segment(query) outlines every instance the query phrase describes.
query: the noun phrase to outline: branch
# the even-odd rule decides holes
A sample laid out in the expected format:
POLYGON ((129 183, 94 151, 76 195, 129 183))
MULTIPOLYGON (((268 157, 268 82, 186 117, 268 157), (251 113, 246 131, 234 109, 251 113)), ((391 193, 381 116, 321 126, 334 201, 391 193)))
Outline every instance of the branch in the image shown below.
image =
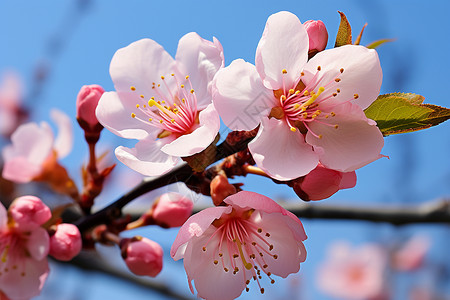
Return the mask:
MULTIPOLYGON (((411 207, 396 206, 370 207, 360 207, 339 205, 327 205, 315 203, 307 203, 283 204, 282 206, 300 218, 315 219, 342 220, 355 220, 368 221, 380 223, 389 223, 395 225, 402 225, 422 223, 439 223, 450 224, 450 199, 440 199, 442 200, 431 201, 423 204, 411 207)), ((207 207, 195 206, 195 213, 207 207)))
POLYGON ((69 262, 54 261, 61 264, 70 264, 85 270, 102 272, 109 275, 117 277, 148 288, 162 295, 170 297, 174 299, 187 300, 194 299, 177 293, 174 291, 167 285, 161 282, 157 282, 156 280, 150 280, 149 277, 137 276, 126 270, 122 270, 107 263, 95 252, 91 251, 82 251, 79 255, 69 262))
MULTIPOLYGON (((83 217, 74 223, 79 229, 82 232, 96 225, 103 224, 107 224, 116 219, 122 215, 121 209, 133 200, 146 193, 169 184, 179 182, 184 182, 188 185, 190 183, 195 184, 198 173, 193 172, 190 166, 186 163, 182 163, 166 174, 156 177, 145 178, 140 184, 108 206, 99 211, 94 214, 83 217)), ((215 153, 214 162, 216 162, 228 156, 238 152, 244 150, 253 137, 248 137, 232 145, 226 141, 225 141, 218 145, 215 153)))

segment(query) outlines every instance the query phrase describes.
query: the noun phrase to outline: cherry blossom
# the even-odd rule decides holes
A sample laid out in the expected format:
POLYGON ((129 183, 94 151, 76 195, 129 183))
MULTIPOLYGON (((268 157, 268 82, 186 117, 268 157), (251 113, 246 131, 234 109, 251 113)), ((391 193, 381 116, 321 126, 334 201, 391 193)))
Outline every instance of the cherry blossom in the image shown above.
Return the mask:
POLYGON ((421 267, 426 255, 430 248, 431 244, 430 238, 425 235, 416 235, 412 237, 397 250, 393 253, 392 262, 393 267, 398 270, 403 271, 412 271, 416 270, 421 267))
POLYGON ((128 268, 136 275, 154 277, 158 275, 162 269, 163 265, 163 250, 159 244, 147 238, 138 236, 130 239, 126 239, 122 240, 122 255, 128 268))
POLYGON ((193 206, 193 201, 190 199, 178 193, 173 192, 169 192, 160 196, 155 205, 153 206, 152 217, 155 222, 161 226, 166 227, 178 227, 182 225, 190 216, 192 212, 193 206))
POLYGON ((290 274, 298 272, 300 268, 300 263, 306 260, 306 252, 303 242, 306 238, 302 224, 296 217, 269 198, 253 192, 242 191, 228 197, 224 201, 228 206, 223 206, 208 208, 192 216, 181 228, 171 248, 171 255, 175 260, 184 259, 184 264, 192 294, 194 292, 193 281, 199 297, 207 299, 233 299, 239 296, 244 289, 249 290, 249 284, 251 280, 255 281, 260 291, 265 293, 260 281, 263 277, 268 277, 271 283, 275 282, 272 276, 276 275, 285 278, 290 274))
POLYGON ((11 137, 12 144, 5 147, 2 152, 5 163, 2 175, 5 179, 21 183, 29 182, 41 175, 44 171, 45 166, 54 160, 63 158, 70 153, 73 143, 72 127, 70 118, 61 111, 54 109, 49 114, 58 127, 58 136, 55 138, 49 124, 44 121, 39 124, 31 122, 18 127, 11 137))
POLYGON ((106 128, 120 137, 139 140, 134 148, 119 146, 115 151, 117 158, 127 166, 147 176, 156 176, 167 172, 177 164, 180 157, 187 157, 205 150, 214 140, 220 127, 220 119, 212 104, 210 87, 214 74, 223 66, 224 60, 222 46, 216 38, 212 42, 202 39, 197 33, 188 33, 180 39, 175 60, 158 44, 150 39, 143 39, 117 51, 111 61, 110 72, 116 91, 104 93, 99 102, 96 112, 99 122, 106 128))
POLYGON ((374 244, 366 244, 358 248, 353 248, 345 242, 337 242, 329 248, 327 260, 319 267, 317 275, 317 283, 319 288, 325 293, 329 295, 344 299, 374 299, 384 293, 384 277, 387 265, 387 259, 386 254, 383 249, 374 244))
POLYGON ((74 258, 81 250, 82 246, 82 242, 81 235, 77 227, 72 224, 63 223, 55 226, 55 232, 50 237, 50 247, 49 254, 55 258, 62 261, 68 261, 74 258))
POLYGON ((13 72, 5 72, 2 77, 2 81, 0 87, 0 134, 2 135, 9 136, 17 127, 21 121, 21 114, 23 113, 23 109, 21 108, 22 92, 22 85, 18 75, 13 72))
POLYGON ((0 296, 2 292, 11 300, 19 300, 29 299, 39 294, 48 275, 49 270, 48 263, 46 258, 49 250, 49 237, 47 231, 39 226, 50 219, 51 214, 48 208, 38 198, 31 196, 25 196, 16 199, 10 207, 15 207, 22 213, 12 213, 13 208, 10 208, 9 217, 6 210, 0 203, 0 296))
POLYGON ((231 130, 251 130, 259 126, 258 134, 248 147, 257 165, 272 177, 279 180, 289 180, 306 175, 320 163, 327 168, 343 172, 350 172, 380 158, 380 151, 384 144, 383 137, 375 122, 367 118, 363 111, 378 97, 382 79, 382 72, 376 51, 360 46, 348 45, 320 52, 308 61, 309 38, 306 30, 296 16, 288 12, 279 12, 269 17, 263 34, 256 51, 255 66, 240 59, 234 61, 227 67, 217 72, 213 84, 213 102, 223 121, 231 130))

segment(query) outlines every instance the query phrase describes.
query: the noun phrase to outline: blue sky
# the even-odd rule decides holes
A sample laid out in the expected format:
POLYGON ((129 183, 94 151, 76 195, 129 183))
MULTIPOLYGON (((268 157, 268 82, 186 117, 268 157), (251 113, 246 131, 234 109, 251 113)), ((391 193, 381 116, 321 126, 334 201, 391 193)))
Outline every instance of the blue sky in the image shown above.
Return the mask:
MULTIPOLYGON (((206 39, 218 38, 224 47, 226 65, 239 57, 254 64, 255 51, 268 15, 283 10, 288 10, 296 14, 301 20, 320 19, 326 24, 330 37, 328 47, 332 47, 339 23, 338 9, 346 14, 353 28, 355 38, 364 23, 368 23, 362 42, 366 44, 381 38, 396 38, 395 42, 384 45, 378 49, 384 75, 381 93, 402 91, 420 94, 426 97, 425 102, 450 107, 450 98, 448 94, 450 62, 450 37, 449 1, 335 1, 331 0, 313 1, 199 1, 181 2, 132 0, 52 1, 48 0, 34 1, 17 0, 13 1, 0 1, 0 70, 15 69, 24 80, 27 104, 32 110, 32 120, 49 120, 49 109, 56 107, 74 117, 76 95, 82 85, 96 83, 108 90, 114 89, 108 71, 111 58, 116 50, 142 38, 152 38, 174 56, 179 38, 193 30, 206 39), (38 97, 33 93, 35 71, 38 65, 47 67, 48 73, 38 97), (83 11, 77 10, 80 3, 88 4, 83 11)), ((345 203, 353 205, 392 204, 410 205, 450 195, 450 159, 448 153, 450 146, 450 122, 419 132, 385 138, 383 153, 389 156, 357 171, 358 183, 354 189, 339 192, 323 203, 345 203)), ((302 269, 303 283, 299 293, 306 299, 328 299, 314 288, 315 267, 322 260, 327 246, 335 239, 348 239, 356 245, 368 241, 385 242, 417 232, 424 232, 433 236, 433 259, 449 261, 445 250, 449 246, 441 241, 449 238, 449 229, 438 226, 410 226, 403 228, 359 222, 307 221, 303 222, 309 238, 307 242, 308 258, 302 269)), ((258 192, 274 198, 296 199, 294 194, 285 187, 277 186, 262 178, 252 178, 243 179, 246 189, 258 192)), ((111 293, 109 299, 118 299, 133 292, 130 288, 101 277, 91 287, 91 292, 82 299, 96 299, 103 293, 111 293)), ((77 180, 80 163, 87 157, 81 129, 75 128, 75 149, 64 162, 77 180)), ((167 258, 167 268, 161 275, 162 281, 174 278, 173 285, 180 292, 189 294, 181 265, 173 263, 167 258)), ((167 249, 177 232, 152 229, 141 234, 154 238, 167 249)), ((70 282, 63 280, 73 291, 83 284, 83 276, 91 276, 72 270, 67 272, 70 282)), ((101 142, 111 150, 122 142, 108 132, 103 132, 101 142)), ((285 283, 270 289, 264 299, 270 299, 289 284, 289 277, 285 283)), ((115 191, 100 200, 109 202, 122 191, 115 191)), ((146 293, 137 290, 134 299, 147 299, 146 293)), ((257 294, 250 294, 244 299, 252 299, 257 294)))

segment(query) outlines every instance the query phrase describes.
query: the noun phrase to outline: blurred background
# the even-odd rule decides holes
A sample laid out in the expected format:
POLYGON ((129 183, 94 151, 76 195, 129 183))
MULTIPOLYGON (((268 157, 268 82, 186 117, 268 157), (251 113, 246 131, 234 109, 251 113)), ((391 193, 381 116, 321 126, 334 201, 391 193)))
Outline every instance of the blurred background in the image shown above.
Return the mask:
MULTIPOLYGON (((109 63, 116 50, 142 38, 152 38, 174 56, 178 41, 184 34, 194 31, 210 41, 214 35, 223 44, 226 66, 239 57, 254 64, 255 50, 269 15, 282 10, 292 11, 302 22, 312 19, 321 19, 327 27, 329 35, 328 48, 333 47, 340 19, 337 10, 345 13, 356 37, 364 24, 368 23, 360 44, 366 45, 376 40, 387 38, 396 40, 377 48, 384 74, 381 93, 410 92, 425 96, 425 102, 450 107, 449 81, 450 57, 450 2, 441 0, 418 1, 360 0, 336 1, 198 1, 180 2, 134 0, 126 1, 110 0, 12 1, 0 0, 0 74, 15 74, 20 81, 20 91, 31 121, 49 121, 49 109, 58 108, 74 119, 75 144, 72 153, 62 161, 80 187, 80 166, 87 161, 87 146, 75 119, 75 100, 80 87, 87 84, 100 84, 108 91, 114 89, 109 74, 109 63)), ((399 271, 390 263, 383 272, 391 299, 450 299, 450 227, 443 225, 418 225, 398 226, 358 221, 305 220, 303 222, 308 238, 306 245, 308 256, 299 273, 277 281, 275 286, 266 285, 266 293, 261 296, 256 288, 242 295, 242 299, 341 299, 318 287, 319 268, 329 257, 329 248, 338 241, 345 241, 355 250, 369 243, 381 247, 391 254, 411 238, 419 235, 430 241, 421 266, 408 271, 399 271)), ((414 205, 450 196, 450 121, 436 127, 418 132, 387 137, 382 153, 387 156, 357 171, 358 181, 355 188, 339 192, 321 203, 361 206, 414 205)), ((182 262, 173 262, 168 252, 178 230, 152 227, 128 232, 123 236, 143 235, 159 242, 165 251, 164 269, 156 279, 138 278, 127 271, 117 248, 99 247, 100 258, 82 265, 64 264, 52 261, 50 276, 38 300, 57 299, 194 299, 189 290, 182 262), (102 270, 88 270, 96 267, 100 261, 102 270)), ((95 206, 99 208, 119 197, 141 180, 139 175, 128 170, 114 158, 113 149, 124 142, 104 130, 98 146, 99 153, 107 151, 107 161, 119 163, 115 175, 95 206)), ((235 180, 244 183, 244 189, 261 193, 274 199, 295 203, 301 201, 288 187, 273 184, 268 179, 251 176, 235 180)), ((172 188, 187 193, 199 204, 207 201, 179 185, 172 188)), ((161 191, 155 191, 138 202, 148 206, 161 191)), ((2 138, 0 146, 7 145, 8 139, 2 138)))

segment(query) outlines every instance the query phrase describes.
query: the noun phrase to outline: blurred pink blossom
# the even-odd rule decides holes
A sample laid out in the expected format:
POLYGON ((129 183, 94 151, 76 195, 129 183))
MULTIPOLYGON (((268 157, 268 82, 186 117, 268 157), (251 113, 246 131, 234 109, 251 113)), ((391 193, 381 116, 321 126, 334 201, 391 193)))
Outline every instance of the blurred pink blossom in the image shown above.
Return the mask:
POLYGON ((132 169, 148 176, 160 175, 169 171, 180 161, 179 157, 189 157, 204 150, 214 141, 220 126, 220 119, 212 104, 210 84, 215 74, 224 64, 223 49, 218 40, 214 38, 212 42, 203 39, 197 34, 192 32, 183 36, 179 42, 175 60, 155 41, 148 39, 139 40, 116 52, 111 62, 110 72, 116 91, 104 93, 97 106, 96 115, 101 124, 115 134, 123 138, 139 140, 134 148, 119 147, 114 151, 119 160, 132 169))
POLYGON ((383 249, 374 244, 366 244, 356 248, 351 248, 350 245, 344 242, 339 242, 334 244, 329 248, 327 260, 319 267, 317 275, 317 285, 324 293, 338 298, 359 300, 364 299, 376 299, 383 296, 385 284, 384 277, 387 265, 387 259, 386 254, 383 249))
POLYGON ((48 275, 49 269, 48 267, 47 256, 49 249, 49 237, 47 231, 39 226, 50 219, 51 215, 47 213, 43 213, 45 205, 37 198, 30 196, 26 196, 15 199, 11 206, 9 218, 6 210, 2 204, 0 204, 0 253, 1 257, 0 268, 0 296, 3 292, 10 300, 20 300, 29 299, 39 294, 48 275), (33 197, 33 204, 29 203, 33 197))
POLYGON ((430 247, 431 243, 429 237, 422 235, 416 235, 412 237, 396 251, 393 253, 392 262, 393 268, 402 271, 412 271, 420 268, 427 253, 430 247))
POLYGON ((167 227, 178 227, 182 225, 190 216, 192 212, 193 206, 193 201, 190 199, 178 193, 173 192, 169 192, 160 196, 153 208, 152 215, 153 220, 158 224, 163 225, 167 227))
POLYGON ((24 112, 21 106, 23 89, 22 84, 17 74, 13 72, 4 72, 2 80, 0 84, 0 134, 5 136, 9 136, 19 125, 22 120, 22 116, 24 112))
POLYGON ((56 225, 56 229, 54 233, 50 238, 50 247, 49 254, 55 258, 61 261, 68 261, 75 257, 81 251, 82 245, 81 235, 77 227, 73 224, 61 223, 63 224, 56 225))
POLYGON ((248 285, 252 277, 263 294, 265 289, 261 285, 262 276, 267 276, 272 283, 276 282, 271 275, 276 275, 285 278, 290 274, 298 272, 300 268, 300 263, 306 260, 306 252, 303 241, 307 238, 302 225, 297 217, 280 206, 271 199, 256 193, 243 191, 227 197, 224 201, 227 206, 212 207, 205 209, 189 218, 181 228, 171 248, 171 255, 175 260, 184 259, 184 264, 192 294, 194 292, 193 282, 200 298, 221 300, 237 298, 244 289, 249 289, 248 285))
POLYGON ((124 240, 122 247, 122 255, 130 271, 137 275, 154 277, 158 275, 162 269, 163 263, 163 251, 160 245, 157 243, 144 237, 137 237, 124 240))
POLYGON ((6 179, 21 183, 29 182, 43 173, 45 164, 50 160, 58 158, 62 158, 69 154, 72 148, 73 142, 72 126, 70 118, 61 111, 54 109, 49 114, 58 127, 58 136, 55 138, 51 129, 48 123, 44 121, 39 124, 35 123, 30 123, 24 124, 18 127, 11 137, 12 144, 4 147, 2 154, 5 162, 2 175, 6 179))
POLYGON ((306 175, 315 168, 320 162, 324 167, 342 172, 351 172, 381 157, 380 152, 384 144, 383 137, 375 122, 366 117, 363 110, 369 106, 379 95, 382 79, 382 72, 377 52, 362 46, 348 45, 320 52, 308 61, 309 38, 306 30, 297 17, 291 13, 283 11, 270 16, 256 51, 255 66, 240 59, 234 61, 227 67, 218 71, 213 82, 213 102, 223 121, 232 130, 252 130, 259 125, 257 136, 247 145, 257 165, 272 177, 278 180, 290 180, 306 175))

